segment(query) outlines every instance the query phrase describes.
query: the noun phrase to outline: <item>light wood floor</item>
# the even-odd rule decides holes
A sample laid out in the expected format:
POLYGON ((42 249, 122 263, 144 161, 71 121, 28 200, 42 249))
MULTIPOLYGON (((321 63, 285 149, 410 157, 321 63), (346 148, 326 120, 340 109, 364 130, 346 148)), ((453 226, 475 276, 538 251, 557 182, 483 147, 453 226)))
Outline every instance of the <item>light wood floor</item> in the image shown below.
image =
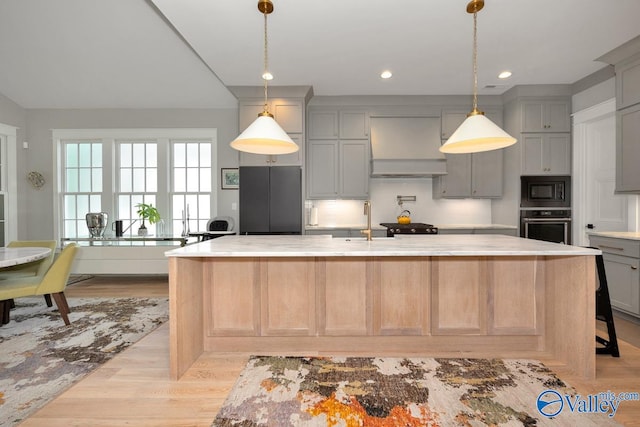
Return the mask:
MULTIPOLYGON (((24 422, 22 426, 161 426, 209 426, 246 362, 248 355, 228 354, 204 354, 180 381, 173 382, 168 379, 168 322, 76 384, 24 422)), ((609 391, 618 392, 640 392, 640 349, 625 342, 620 342, 622 358, 597 355, 597 380, 588 382, 581 381, 549 362, 545 361, 560 377, 578 389, 583 395, 609 391)), ((168 296, 167 277, 153 277, 98 277, 68 287, 66 293, 69 297, 78 296, 168 296)), ((640 426, 640 401, 622 403, 614 419, 625 426, 640 426)), ((621 321, 620 336, 636 342, 640 339, 640 326, 621 321)))

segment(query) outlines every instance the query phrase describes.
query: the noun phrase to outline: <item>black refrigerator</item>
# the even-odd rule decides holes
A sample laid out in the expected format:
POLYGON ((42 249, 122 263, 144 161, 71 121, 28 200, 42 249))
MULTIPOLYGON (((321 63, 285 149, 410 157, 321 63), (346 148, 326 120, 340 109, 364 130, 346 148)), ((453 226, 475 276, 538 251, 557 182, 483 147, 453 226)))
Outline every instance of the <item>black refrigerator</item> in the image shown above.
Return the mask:
POLYGON ((302 222, 301 168, 296 166, 275 166, 271 167, 239 167, 239 204, 240 234, 301 234, 302 222))

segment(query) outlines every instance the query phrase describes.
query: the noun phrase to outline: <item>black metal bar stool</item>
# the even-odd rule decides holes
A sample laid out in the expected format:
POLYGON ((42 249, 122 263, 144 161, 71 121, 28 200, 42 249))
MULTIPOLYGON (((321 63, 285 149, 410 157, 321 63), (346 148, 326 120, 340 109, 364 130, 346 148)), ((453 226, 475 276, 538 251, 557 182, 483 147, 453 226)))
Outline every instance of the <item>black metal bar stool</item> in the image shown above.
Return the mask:
POLYGON ((603 257, 602 255, 596 255, 595 259, 597 268, 599 285, 596 291, 596 319, 605 322, 607 327, 608 339, 605 339, 597 335, 595 338, 597 343, 601 344, 604 347, 596 347, 596 354, 610 354, 614 357, 620 357, 611 304, 603 257))

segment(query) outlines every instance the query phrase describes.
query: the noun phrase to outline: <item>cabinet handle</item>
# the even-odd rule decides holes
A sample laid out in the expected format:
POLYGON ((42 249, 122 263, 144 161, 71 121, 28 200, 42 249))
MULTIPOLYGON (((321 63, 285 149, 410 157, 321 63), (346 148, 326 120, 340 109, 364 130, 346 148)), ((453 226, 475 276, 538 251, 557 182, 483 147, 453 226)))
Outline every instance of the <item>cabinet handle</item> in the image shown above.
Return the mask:
POLYGON ((609 249, 620 251, 624 251, 624 248, 619 247, 615 247, 606 245, 600 245, 600 248, 604 248, 609 249))
POLYGON ((635 266, 631 266, 632 271, 633 270, 637 270, 637 267, 635 266))

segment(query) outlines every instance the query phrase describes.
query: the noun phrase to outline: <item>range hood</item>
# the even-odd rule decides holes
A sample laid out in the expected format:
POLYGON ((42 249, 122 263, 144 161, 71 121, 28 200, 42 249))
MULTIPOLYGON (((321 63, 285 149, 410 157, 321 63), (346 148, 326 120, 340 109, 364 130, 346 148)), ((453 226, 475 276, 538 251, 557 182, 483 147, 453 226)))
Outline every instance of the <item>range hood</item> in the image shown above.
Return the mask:
POLYGON ((371 128, 371 177, 428 177, 446 174, 446 157, 438 150, 441 144, 440 131, 440 117, 372 116, 370 120, 371 128))

